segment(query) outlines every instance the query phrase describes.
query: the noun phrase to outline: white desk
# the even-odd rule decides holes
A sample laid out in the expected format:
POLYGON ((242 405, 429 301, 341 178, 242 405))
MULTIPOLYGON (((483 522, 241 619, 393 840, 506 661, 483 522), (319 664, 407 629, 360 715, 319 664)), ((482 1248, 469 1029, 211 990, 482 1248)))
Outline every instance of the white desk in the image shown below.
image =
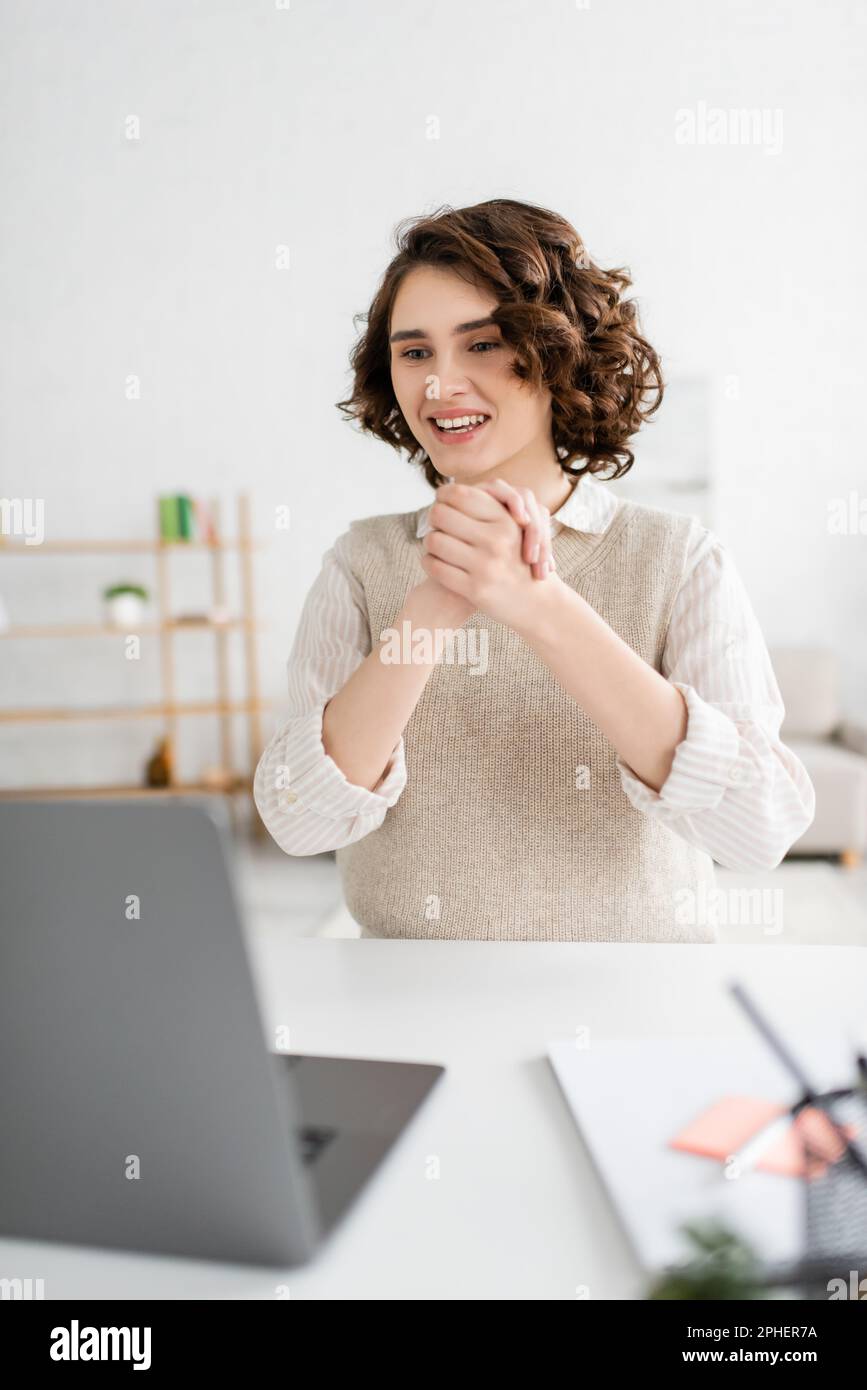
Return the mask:
POLYGON ((271 940, 256 947, 255 968, 268 1026, 289 1025, 291 1051, 442 1062, 448 1069, 369 1186, 310 1266, 285 1272, 18 1241, 0 1241, 0 1277, 44 1278, 46 1298, 272 1299, 281 1284, 297 1299, 575 1299, 582 1285, 591 1299, 640 1297, 643 1279, 601 1187, 544 1054, 546 1038, 589 1026, 592 1036, 661 1036, 744 1035, 748 1028, 724 987, 728 978, 739 977, 776 1019, 818 1027, 834 1012, 867 1030, 867 952, 857 947, 551 945, 531 943, 271 940), (440 1177, 426 1177, 430 1155, 439 1159, 440 1177))

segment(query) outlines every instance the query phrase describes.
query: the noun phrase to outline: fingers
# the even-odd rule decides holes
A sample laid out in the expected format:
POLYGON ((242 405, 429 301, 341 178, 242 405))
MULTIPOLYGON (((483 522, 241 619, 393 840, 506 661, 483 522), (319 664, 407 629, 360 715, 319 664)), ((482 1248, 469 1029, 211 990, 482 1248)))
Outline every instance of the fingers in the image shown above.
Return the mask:
POLYGON ((476 485, 449 483, 438 488, 430 516, 431 526, 469 544, 478 542, 480 534, 478 528, 479 522, 495 522, 501 518, 503 506, 515 522, 522 527, 521 550, 522 560, 529 566, 534 579, 543 579, 555 568, 550 529, 550 513, 536 498, 531 489, 513 486, 501 478, 476 485))
POLYGON ((423 570, 428 577, 435 580, 445 588, 465 598, 470 598, 469 591, 472 581, 470 575, 463 570, 452 565, 435 556, 426 552, 421 555, 420 563, 423 570))
POLYGON ((430 524, 436 531, 443 532, 467 542, 478 542, 480 534, 480 523, 478 519, 468 516, 462 511, 438 498, 431 507, 429 515, 430 524))
MULTIPOLYGON (((533 493, 528 489, 522 489, 522 495, 529 517, 529 521, 524 533, 524 558, 531 567, 538 565, 541 551, 542 537, 542 528, 538 504, 533 493)), ((538 577, 537 569, 533 569, 534 577, 538 577)))
POLYGON ((487 492, 502 502, 507 508, 515 521, 523 527, 529 523, 530 517, 525 502, 518 489, 501 479, 483 483, 478 485, 479 489, 487 492))
POLYGON ((538 577, 544 578, 556 568, 553 550, 553 544, 550 524, 551 520, 549 509, 540 503, 540 510, 542 529, 542 538, 540 556, 540 573, 538 577))
POLYGON ((437 489, 436 497, 437 503, 442 502, 470 517, 482 521, 497 521, 501 516, 501 504, 485 490, 481 487, 471 486, 463 484, 451 483, 443 485, 437 489))
POLYGON ((467 542, 438 529, 428 533, 423 540, 426 553, 458 569, 468 571, 471 567, 475 548, 467 542))
POLYGON ((534 578, 543 580, 554 567, 550 528, 550 514, 547 508, 540 504, 531 489, 525 488, 519 489, 531 519, 525 530, 523 554, 526 562, 530 564, 534 578))
POLYGON ((538 502, 531 489, 514 486, 501 479, 477 485, 479 489, 486 491, 505 505, 514 519, 525 530, 522 542, 522 560, 531 566, 535 578, 543 578, 555 568, 550 530, 550 514, 547 508, 538 502), (531 557, 536 554, 535 563, 531 557))

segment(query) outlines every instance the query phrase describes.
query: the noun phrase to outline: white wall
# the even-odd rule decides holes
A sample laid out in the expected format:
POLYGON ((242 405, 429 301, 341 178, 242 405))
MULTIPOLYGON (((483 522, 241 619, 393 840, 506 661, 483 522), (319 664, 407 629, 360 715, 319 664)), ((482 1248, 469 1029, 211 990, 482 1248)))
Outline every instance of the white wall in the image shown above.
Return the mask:
MULTIPOLYGON (((409 214, 501 195, 541 202, 571 218, 598 260, 632 266, 648 332, 672 372, 711 375, 715 392, 718 527, 738 561, 770 642, 830 641, 842 653, 848 713, 867 713, 866 537, 828 535, 828 500, 866 486, 861 430, 865 305, 863 151, 867 6, 860 0, 729 0, 729 4, 632 0, 474 0, 409 6, 401 0, 292 0, 288 9, 263 0, 79 0, 74 4, 7 0, 2 10, 4 117, 0 139, 2 343, 2 496, 44 496, 49 534, 145 534, 156 491, 254 491, 260 528, 269 529, 275 502, 290 503, 295 524, 260 567, 263 600, 274 630, 261 646, 266 689, 282 692, 283 665, 300 604, 325 548, 353 516, 422 505, 428 494, 422 480, 384 446, 357 437, 332 406, 345 393, 353 314, 364 309, 389 256, 392 225, 409 214), (782 146, 677 144, 675 111, 699 105, 782 112, 782 146), (141 376, 141 400, 125 399, 128 374, 141 376), (275 269, 276 246, 290 246, 290 269, 275 269), (124 137, 128 116, 140 119, 140 140, 124 137), (427 139, 430 116, 440 119, 440 139, 427 139)), ((152 741, 152 728, 0 731, 4 784, 124 775, 152 741)), ((2 703, 83 699, 97 676, 107 702, 146 692, 148 673, 128 670, 102 645, 3 643, 2 703)), ((0 591, 17 622, 92 614, 97 584, 122 566, 0 558, 0 591)))

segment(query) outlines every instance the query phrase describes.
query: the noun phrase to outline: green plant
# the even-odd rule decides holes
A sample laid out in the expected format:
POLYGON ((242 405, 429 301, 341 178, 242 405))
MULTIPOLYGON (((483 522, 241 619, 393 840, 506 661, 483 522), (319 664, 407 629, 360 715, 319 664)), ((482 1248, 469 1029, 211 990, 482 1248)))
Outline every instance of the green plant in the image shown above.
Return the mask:
POLYGON ((696 1252, 690 1260, 681 1266, 669 1268, 651 1286, 646 1296, 649 1300, 747 1300, 768 1298, 768 1293, 763 1285, 759 1259, 750 1245, 718 1222, 686 1223, 680 1229, 696 1252))
POLYGON ((118 596, 130 594, 138 597, 143 601, 149 600, 149 592, 141 585, 128 582, 120 582, 107 588, 103 592, 103 599, 108 600, 118 596))

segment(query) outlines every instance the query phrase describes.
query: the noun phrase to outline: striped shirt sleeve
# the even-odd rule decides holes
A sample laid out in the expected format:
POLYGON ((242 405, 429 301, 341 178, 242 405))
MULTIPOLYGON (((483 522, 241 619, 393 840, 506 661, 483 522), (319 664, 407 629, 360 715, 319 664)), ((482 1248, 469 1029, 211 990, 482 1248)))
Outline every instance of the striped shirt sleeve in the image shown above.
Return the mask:
POLYGON ((633 805, 711 855, 721 866, 742 870, 773 869, 813 820, 816 794, 803 764, 778 738, 785 710, 765 641, 747 593, 728 550, 711 531, 699 534, 673 609, 662 662, 662 673, 683 693, 688 712, 687 734, 675 751, 669 775, 658 792, 648 786, 619 758, 617 764, 625 792, 633 805))
POLYGON ((261 756, 254 778, 254 799, 264 824, 280 847, 290 855, 311 855, 350 844, 377 828, 406 785, 403 738, 394 748, 379 783, 373 791, 351 784, 324 749, 322 738, 323 713, 328 701, 338 692, 372 649, 365 601, 361 587, 345 561, 341 536, 324 556, 321 571, 307 595, 288 662, 288 718, 274 735, 261 756))

